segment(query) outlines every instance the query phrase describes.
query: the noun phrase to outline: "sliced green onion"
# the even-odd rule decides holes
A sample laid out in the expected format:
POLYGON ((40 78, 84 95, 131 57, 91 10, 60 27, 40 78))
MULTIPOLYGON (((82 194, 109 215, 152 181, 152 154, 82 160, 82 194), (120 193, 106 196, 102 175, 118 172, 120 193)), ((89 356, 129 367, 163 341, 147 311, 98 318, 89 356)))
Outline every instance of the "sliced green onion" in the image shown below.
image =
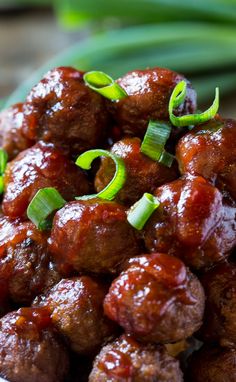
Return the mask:
POLYGON ((175 156, 171 154, 164 150, 163 150, 159 160, 159 162, 167 167, 171 167, 173 162, 175 158, 175 156))
POLYGON ((205 112, 180 116, 178 117, 173 114, 173 110, 179 106, 183 103, 186 96, 186 91, 187 85, 185 81, 182 81, 177 84, 172 93, 170 98, 169 105, 169 114, 171 123, 175 126, 180 127, 192 125, 196 125, 207 121, 213 118, 217 114, 219 107, 219 89, 218 86, 215 90, 215 98, 212 104, 205 112))
POLYGON ((127 218, 128 222, 135 228, 138 230, 140 230, 143 228, 147 221, 153 213, 159 206, 160 204, 158 200, 152 194, 148 193, 144 193, 144 194, 141 199, 136 202, 130 209, 128 213, 127 218))
POLYGON ((6 167, 8 158, 8 154, 7 153, 4 149, 0 149, 0 193, 1 195, 4 191, 4 181, 3 176, 5 172, 6 167))
POLYGON ((77 200, 84 200, 91 199, 95 197, 98 197, 102 199, 112 200, 124 185, 126 178, 126 170, 125 165, 123 159, 110 152, 106 150, 99 149, 90 150, 85 152, 78 157, 75 163, 83 169, 87 170, 91 168, 91 165, 94 159, 102 156, 111 158, 114 162, 116 168, 115 173, 112 179, 109 183, 103 190, 96 194, 89 195, 85 195, 80 197, 76 197, 77 200))
POLYGON ((171 125, 157 121, 150 120, 148 126, 145 136, 141 145, 141 152, 149 157, 154 160, 159 162, 168 167, 171 167, 174 159, 173 155, 165 151, 164 147, 170 135, 171 129, 171 125))
POLYGON ((97 92, 106 98, 110 99, 111 100, 116 101, 121 99, 127 97, 127 94, 124 89, 119 86, 110 76, 103 72, 99 71, 90 71, 85 74, 83 78, 87 86, 88 86, 93 90, 97 92))
POLYGON ((55 188, 50 187, 48 188, 44 188, 39 190, 31 201, 27 209, 27 215, 30 220, 35 224, 38 229, 43 230, 51 228, 51 221, 50 217, 53 212, 63 207, 66 202, 55 188))

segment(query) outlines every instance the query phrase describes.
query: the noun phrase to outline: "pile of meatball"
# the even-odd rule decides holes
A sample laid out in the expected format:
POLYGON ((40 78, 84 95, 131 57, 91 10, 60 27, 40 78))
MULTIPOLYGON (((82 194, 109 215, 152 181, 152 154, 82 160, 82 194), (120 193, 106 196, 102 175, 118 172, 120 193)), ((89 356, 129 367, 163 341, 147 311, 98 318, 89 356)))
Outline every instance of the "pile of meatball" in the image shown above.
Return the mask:
POLYGON ((128 94, 123 99, 112 102, 91 89, 83 80, 84 73, 69 67, 61 67, 50 70, 30 92, 24 103, 16 104, 0 113, 0 142, 9 159, 4 177, 4 192, 2 197, 0 223, 0 377, 13 382, 236 382, 236 266, 234 252, 236 245, 236 121, 223 118, 219 115, 201 125, 179 128, 173 126, 166 149, 176 157, 170 168, 141 153, 141 144, 150 120, 169 123, 168 103, 173 90, 178 82, 185 80, 187 84, 187 94, 184 102, 175 112, 178 116, 195 113, 197 109, 196 94, 190 83, 183 76, 168 69, 157 68, 131 71, 116 81, 128 94), (78 155, 92 148, 102 148, 110 151, 123 159, 127 174, 126 182, 113 201, 96 198, 75 201, 76 197, 101 191, 112 179, 115 169, 114 161, 105 157, 95 163, 90 171, 85 172, 74 164, 78 155), (38 190, 46 187, 55 187, 66 201, 65 205, 55 213, 51 230, 40 231, 26 216, 27 207, 38 190), (129 208, 147 192, 152 193, 161 203, 142 230, 137 230, 126 221, 129 208))

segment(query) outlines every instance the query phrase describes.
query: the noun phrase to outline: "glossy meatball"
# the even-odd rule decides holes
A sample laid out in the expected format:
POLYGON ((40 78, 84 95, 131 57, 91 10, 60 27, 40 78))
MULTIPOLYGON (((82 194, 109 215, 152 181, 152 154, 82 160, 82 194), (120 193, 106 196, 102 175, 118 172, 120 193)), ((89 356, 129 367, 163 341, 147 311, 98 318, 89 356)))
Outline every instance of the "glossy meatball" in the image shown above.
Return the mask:
MULTIPOLYGON (((146 192, 152 192, 159 186, 167 182, 170 182, 178 177, 178 171, 175 165, 169 168, 151 159, 140 152, 141 142, 139 138, 127 138, 115 143, 110 151, 123 159, 126 167, 127 175, 126 183, 117 195, 115 200, 129 205, 134 203, 146 192)), ((110 158, 104 157, 102 160, 101 165, 96 175, 95 182, 96 191, 101 191, 109 182, 112 178, 115 172, 115 164, 110 158)))
POLYGON ((12 218, 20 217, 24 215, 29 203, 33 197, 40 188, 51 187, 55 187, 62 195, 67 200, 73 199, 76 196, 88 193, 88 182, 84 173, 72 162, 63 155, 53 145, 40 142, 31 148, 22 152, 12 161, 8 165, 5 174, 4 183, 5 181, 5 192, 2 206, 4 214, 12 218))
POLYGON ((178 361, 167 354, 167 353, 162 346, 146 345, 141 345, 132 338, 126 335, 120 336, 120 338, 104 347, 96 357, 92 371, 89 377, 89 382, 121 382, 119 381, 128 382, 182 382, 183 378, 178 361))
POLYGON ((8 154, 9 159, 13 159, 19 152, 28 148, 33 145, 33 141, 25 137, 22 130, 23 114, 22 110, 23 108, 23 104, 19 103, 5 110, 0 113, 0 145, 8 154))
POLYGON ((191 85, 183 76, 170 70, 156 67, 157 68, 142 70, 137 70, 129 72, 117 81, 120 86, 127 92, 128 96, 113 104, 113 111, 115 120, 118 126, 122 129, 123 133, 143 138, 146 131, 149 119, 169 121, 168 105, 171 94, 177 83, 183 80, 187 81, 187 94, 185 102, 177 109, 176 114, 182 114, 193 113, 196 109, 196 94, 191 85))
POLYGON ((223 191, 229 192, 232 197, 236 200, 236 121, 228 119, 224 120, 217 118, 195 128, 183 137, 179 142, 177 148, 176 153, 180 168, 181 173, 190 173, 194 175, 200 175, 207 179, 223 191))
POLYGON ((215 347, 204 347, 197 352, 193 355, 189 365, 188 373, 188 377, 186 378, 186 382, 236 382, 236 348, 222 348, 214 346, 215 347))
POLYGON ((227 257, 236 243, 236 210, 234 205, 227 205, 223 203, 222 196, 218 189, 214 187, 201 177, 193 176, 186 176, 173 182, 156 189, 154 194, 160 202, 160 206, 146 224, 144 233, 146 246, 151 252, 159 251, 164 252, 180 257, 187 265, 197 269, 207 267, 227 257))
POLYGON ((127 333, 144 342, 163 343, 168 343, 175 342, 190 336, 201 326, 204 308, 204 293, 201 285, 196 276, 191 273, 179 259, 165 254, 157 253, 147 255, 143 255, 129 260, 130 265, 118 278, 114 280, 104 301, 104 309, 108 317, 116 321, 124 328, 127 333))
POLYGON ((1 287, 1 296, 5 295, 5 299, 10 299, 17 303, 26 304, 30 304, 33 299, 37 294, 41 293, 51 287, 61 279, 54 267, 47 250, 47 235, 37 230, 34 224, 30 222, 20 222, 19 220, 11 221, 7 218, 2 216, 0 218, 0 283, 4 285, 3 290, 1 287))
POLYGON ((204 340, 209 341, 220 340, 221 344, 231 346, 236 344, 236 265, 232 263, 223 263, 218 265, 211 270, 205 273, 201 279, 206 295, 206 308, 203 326, 201 329, 201 336, 204 340))
POLYGON ((59 67, 48 72, 43 78, 31 91, 27 97, 24 109, 24 133, 29 139, 42 140, 53 143, 61 149, 77 154, 83 151, 101 144, 105 138, 108 125, 108 114, 105 107, 105 99, 85 85, 83 78, 83 72, 78 71, 70 67, 59 67))
POLYGON ((81 200, 68 203, 60 210, 56 214, 54 218, 50 241, 50 249, 61 270, 67 273, 70 268, 80 272, 81 271, 97 273, 116 273, 118 269, 125 260, 138 254, 139 248, 134 229, 128 224, 125 208, 117 203, 94 198, 86 201, 81 200))
POLYGON ((41 304, 47 306, 51 313, 51 318, 53 323, 57 328, 59 332, 65 336, 69 343, 71 348, 77 353, 87 355, 95 353, 103 343, 113 336, 113 330, 115 330, 115 325, 104 316, 103 309, 103 301, 108 288, 101 283, 94 280, 87 276, 82 276, 69 279, 62 279, 58 284, 53 287, 42 301, 41 304))
POLYGON ((0 320, 0 375, 8 379, 12 382, 63 382, 68 372, 69 364, 67 352, 64 346, 59 339, 57 334, 51 326, 50 322, 50 318, 47 311, 41 308, 36 309, 28 308, 23 308, 16 312, 9 313, 0 320))

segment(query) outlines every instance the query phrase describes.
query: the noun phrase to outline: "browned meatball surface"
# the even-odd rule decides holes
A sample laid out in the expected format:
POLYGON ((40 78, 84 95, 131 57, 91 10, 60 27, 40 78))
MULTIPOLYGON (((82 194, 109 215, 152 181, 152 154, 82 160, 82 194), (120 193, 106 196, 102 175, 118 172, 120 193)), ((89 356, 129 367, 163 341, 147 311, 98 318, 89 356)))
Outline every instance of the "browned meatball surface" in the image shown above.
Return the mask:
POLYGON ((160 202, 160 206, 156 211, 148 222, 145 228, 145 239, 146 247, 152 252, 158 251, 165 252, 181 258, 187 265, 197 269, 210 266, 215 263, 227 257, 236 243, 236 211, 235 206, 227 205, 223 203, 220 191, 205 180, 204 178, 195 176, 185 176, 173 182, 156 189, 154 194, 160 202))
POLYGON ((193 354, 192 358, 189 365, 188 374, 186 378, 186 382, 236 382, 236 348, 222 348, 214 346, 212 347, 204 347, 197 352, 193 354))
POLYGON ((63 148, 75 154, 96 146, 102 143, 106 134, 108 123, 108 114, 105 108, 105 99, 85 85, 83 78, 83 72, 78 71, 70 67, 58 67, 48 72, 43 78, 31 91, 27 97, 24 109, 24 133, 29 139, 42 140, 53 143, 61 149, 63 148))
POLYGON ((4 214, 12 218, 20 217, 24 215, 30 201, 39 189, 47 187, 55 187, 67 201, 79 195, 87 194, 89 188, 86 176, 75 164, 64 156, 51 144, 46 144, 41 141, 32 147, 22 152, 12 161, 8 165, 5 174, 5 192, 2 206, 4 214))
POLYGON ((22 130, 23 114, 22 112, 23 106, 22 102, 18 104, 14 105, 7 109, 2 111, 0 114, 0 146, 7 152, 9 159, 13 159, 19 152, 28 148, 33 145, 33 141, 25 137, 22 130))
POLYGON ((177 360, 168 355, 162 346, 146 345, 141 345, 132 338, 126 335, 120 336, 120 338, 104 347, 97 356, 94 363, 93 369, 89 377, 89 382, 156 382, 182 382, 184 379, 177 360))
POLYGON ((64 382, 66 376, 69 370, 69 364, 67 352, 63 344, 59 339, 57 334, 51 326, 50 322, 50 318, 47 311, 41 308, 34 309, 30 308, 23 308, 16 312, 12 312, 3 317, 0 321, 0 376, 6 378, 12 382, 64 382))
POLYGON ((231 346, 236 346, 236 265, 232 263, 223 263, 218 265, 211 270, 205 273, 201 279, 206 295, 206 307, 203 325, 201 329, 201 337, 207 341, 211 341, 220 340, 222 345, 231 346))
POLYGON ((218 118, 196 127, 182 138, 178 143, 176 153, 180 168, 181 173, 190 173, 194 175, 200 175, 209 180, 223 191, 227 191, 236 201, 236 121, 228 119, 224 120, 218 118))
POLYGON ((202 323, 204 307, 204 294, 202 286, 196 277, 185 266, 181 260, 169 255, 158 253, 154 253, 149 255, 143 255, 129 260, 130 265, 118 278, 114 280, 104 301, 104 309, 108 317, 116 321, 124 328, 126 332, 138 339, 145 342, 162 343, 168 343, 175 342, 188 337, 198 330, 202 323))
MULTIPOLYGON (((132 204, 142 197, 143 193, 148 192, 153 192, 158 186, 171 181, 178 177, 178 171, 175 164, 170 168, 167 167, 156 161, 154 161, 142 153, 140 152, 141 140, 138 138, 126 138, 112 145, 111 152, 122 158, 126 166, 127 176, 125 184, 116 196, 116 200, 120 202, 128 205, 132 204)), ((109 182, 112 178, 115 172, 115 164, 110 158, 104 157, 102 160, 101 165, 95 177, 95 186, 97 191, 101 191, 109 182)))
POLYGON ((65 270, 66 274, 69 268, 79 271, 98 273, 116 273, 121 264, 127 259, 139 253, 139 248, 135 234, 135 231, 127 221, 126 211, 124 207, 116 203, 96 198, 85 201, 81 200, 68 203, 60 210, 56 214, 54 218, 50 241, 50 249, 60 267, 61 271, 65 270))
POLYGON ((50 309, 52 322, 57 328, 60 333, 64 335, 72 349, 79 354, 86 355, 94 354, 104 342, 113 337, 113 331, 115 331, 115 326, 113 322, 108 320, 104 315, 103 310, 103 301, 107 290, 106 286, 99 282, 99 283, 87 276, 83 276, 62 280, 50 290, 41 303, 50 309))
POLYGON ((54 268, 47 250, 47 235, 37 230, 34 224, 30 222, 20 222, 19 220, 11 221, 5 217, 1 216, 0 219, 0 284, 4 284, 4 289, 1 288, 1 296, 4 292, 6 297, 17 303, 26 304, 30 304, 34 297, 51 287, 59 281, 60 277, 54 268))
POLYGON ((170 70, 157 67, 151 69, 130 71, 116 82, 127 92, 128 97, 124 98, 113 104, 113 111, 115 120, 117 124, 122 130, 124 134, 127 134, 140 137, 142 138, 146 131, 149 120, 169 120, 168 106, 170 97, 173 90, 177 83, 183 80, 187 81, 187 94, 185 102, 176 110, 176 114, 182 114, 193 113, 196 108, 196 94, 191 85, 182 75, 170 70))

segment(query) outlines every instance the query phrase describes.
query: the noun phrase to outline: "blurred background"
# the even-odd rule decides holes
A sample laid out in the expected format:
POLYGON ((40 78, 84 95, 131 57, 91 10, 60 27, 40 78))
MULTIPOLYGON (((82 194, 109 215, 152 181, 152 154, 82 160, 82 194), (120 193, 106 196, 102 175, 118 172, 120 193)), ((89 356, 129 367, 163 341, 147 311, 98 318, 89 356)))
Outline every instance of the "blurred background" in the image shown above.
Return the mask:
POLYGON ((220 112, 226 116, 236 117, 236 0, 90 0, 0 0, 0 100, 2 107, 22 100, 30 89, 50 67, 61 65, 71 65, 84 70, 96 69, 104 71, 116 78, 129 70, 154 66, 163 66, 182 72, 192 81, 198 93, 200 108, 211 104, 216 86, 220 86, 221 100, 220 112))

